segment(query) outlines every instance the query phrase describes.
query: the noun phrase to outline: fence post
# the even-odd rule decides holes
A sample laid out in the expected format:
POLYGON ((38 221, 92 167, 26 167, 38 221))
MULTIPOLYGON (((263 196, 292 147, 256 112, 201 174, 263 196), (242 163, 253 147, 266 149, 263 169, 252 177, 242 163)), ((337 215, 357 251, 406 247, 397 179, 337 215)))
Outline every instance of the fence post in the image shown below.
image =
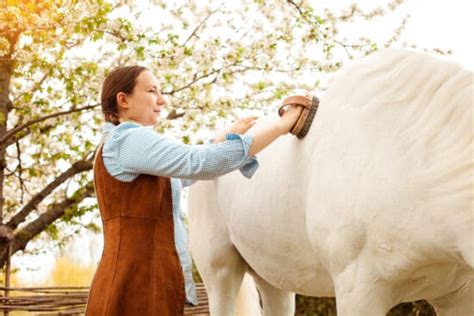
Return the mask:
MULTIPOLYGON (((7 254, 6 262, 5 275, 5 286, 4 295, 6 299, 9 295, 10 282, 11 270, 11 258, 12 244, 11 239, 8 243, 7 254)), ((10 311, 6 310, 5 310, 3 314, 4 316, 8 316, 10 311)))

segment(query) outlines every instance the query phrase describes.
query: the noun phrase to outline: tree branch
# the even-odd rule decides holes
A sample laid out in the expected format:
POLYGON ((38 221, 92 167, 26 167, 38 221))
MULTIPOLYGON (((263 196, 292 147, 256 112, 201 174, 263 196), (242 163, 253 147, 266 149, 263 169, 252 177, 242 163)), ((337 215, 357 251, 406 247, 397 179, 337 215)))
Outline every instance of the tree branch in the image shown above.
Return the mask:
POLYGON ((17 228, 19 224, 23 222, 28 215, 36 208, 38 204, 42 202, 51 192, 68 179, 77 174, 82 172, 87 171, 92 169, 92 157, 87 160, 83 160, 75 162, 71 167, 59 176, 42 190, 38 193, 18 212, 10 219, 6 225, 10 228, 13 229, 17 228))
POLYGON ((163 94, 170 95, 172 95, 176 93, 186 89, 190 87, 197 82, 201 80, 209 77, 215 74, 220 72, 224 67, 217 69, 211 71, 211 72, 204 74, 200 76, 199 77, 195 75, 192 81, 185 85, 179 88, 171 90, 172 91, 167 92, 163 92, 163 94))
POLYGON ((39 89, 46 79, 48 78, 49 74, 47 73, 45 73, 41 79, 35 83, 33 85, 32 89, 31 89, 20 94, 11 101, 13 105, 13 103, 17 102, 22 96, 23 95, 28 92, 32 93, 33 92, 39 89))
POLYGON ((318 29, 320 25, 319 24, 314 22, 314 21, 309 20, 307 16, 308 14, 304 12, 303 11, 302 9, 295 1, 291 0, 287 0, 288 3, 295 7, 299 14, 305 21, 311 25, 315 25, 318 29))
POLYGON ((93 104, 95 105, 90 105, 79 108, 69 110, 55 113, 42 117, 35 119, 23 124, 13 128, 6 133, 5 134, 0 140, 0 146, 4 145, 10 137, 21 131, 26 129, 30 126, 43 121, 53 118, 73 113, 87 110, 95 108, 99 106, 101 104, 93 104))
POLYGON ((181 46, 182 47, 186 46, 187 43, 195 36, 196 36, 197 32, 207 21, 212 15, 218 11, 219 11, 222 6, 222 3, 219 7, 214 10, 210 11, 206 17, 199 23, 188 37, 181 46))
MULTIPOLYGON (((17 142, 31 133, 31 131, 30 127, 28 127, 23 130, 17 133, 8 139, 4 145, 7 147, 17 142)), ((41 134, 45 134, 51 130, 56 126, 54 125, 45 125, 41 127, 40 126, 39 130, 41 134)))
MULTIPOLYGON (((163 94, 168 95, 172 95, 183 90, 187 89, 199 81, 214 76, 210 83, 215 83, 222 72, 226 69, 233 67, 240 67, 239 69, 228 71, 227 74, 242 73, 253 70, 257 70, 260 68, 256 67, 245 66, 239 63, 231 63, 233 64, 226 65, 220 68, 211 71, 198 77, 195 73, 193 80, 181 87, 176 89, 174 89, 168 92, 163 92, 163 94)), ((275 72, 287 72, 286 70, 276 69, 275 72)), ((268 71, 272 71, 272 69, 268 69, 268 71)))
POLYGON ((392 36, 384 43, 384 47, 389 47, 395 42, 399 39, 402 33, 406 28, 408 21, 411 17, 410 15, 406 15, 399 26, 395 29, 392 36))
POLYGON ((20 192, 21 190, 20 204, 23 204, 24 198, 24 189, 25 187, 24 182, 22 176, 23 169, 22 166, 23 163, 21 157, 21 151, 19 142, 17 140, 16 145, 17 152, 18 166, 18 179, 20 183, 20 192))
POLYGON ((287 0, 287 2, 295 7, 298 11, 300 15, 304 18, 305 18, 305 16, 300 7, 295 2, 291 0, 287 0))
MULTIPOLYGON (((85 186, 76 191, 70 198, 66 198, 60 202, 50 205, 45 213, 42 214, 36 219, 14 234, 14 237, 12 241, 12 254, 25 248, 28 242, 45 230, 48 226, 65 214, 67 209, 76 205, 83 201, 84 199, 92 196, 94 192, 93 182, 91 181, 85 186)), ((6 257, 4 252, 2 252, 0 260, 0 267, 4 266, 6 257)))

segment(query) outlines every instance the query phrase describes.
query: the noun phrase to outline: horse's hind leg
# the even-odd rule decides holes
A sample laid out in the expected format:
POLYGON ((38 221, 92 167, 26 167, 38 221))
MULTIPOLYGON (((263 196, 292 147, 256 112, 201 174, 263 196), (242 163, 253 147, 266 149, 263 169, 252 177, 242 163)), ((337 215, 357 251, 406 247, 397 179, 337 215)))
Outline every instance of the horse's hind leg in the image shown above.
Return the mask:
POLYGON ((251 272, 252 276, 253 276, 261 297, 263 308, 263 316, 293 316, 295 312, 295 294, 275 287, 267 282, 255 273, 255 272, 251 272))
POLYGON ((474 315, 474 284, 471 279, 467 284, 455 292, 446 296, 441 299, 435 300, 430 302, 434 307, 436 311, 439 316, 463 316, 474 315))

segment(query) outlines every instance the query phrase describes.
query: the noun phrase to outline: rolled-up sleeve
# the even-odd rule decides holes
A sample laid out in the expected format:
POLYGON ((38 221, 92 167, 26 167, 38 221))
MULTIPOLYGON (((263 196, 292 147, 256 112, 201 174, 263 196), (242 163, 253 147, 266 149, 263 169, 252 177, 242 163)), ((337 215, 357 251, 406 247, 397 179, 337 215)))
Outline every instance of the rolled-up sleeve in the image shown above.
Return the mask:
POLYGON ((253 140, 252 136, 248 135, 228 134, 225 141, 221 143, 192 146, 181 144, 162 136, 150 128, 137 127, 127 129, 121 133, 117 133, 116 138, 112 140, 119 149, 116 152, 118 156, 116 161, 120 164, 124 172, 139 173, 195 180, 203 180, 212 179, 235 170, 239 169, 245 177, 251 178, 258 167, 258 160, 248 152, 253 140))

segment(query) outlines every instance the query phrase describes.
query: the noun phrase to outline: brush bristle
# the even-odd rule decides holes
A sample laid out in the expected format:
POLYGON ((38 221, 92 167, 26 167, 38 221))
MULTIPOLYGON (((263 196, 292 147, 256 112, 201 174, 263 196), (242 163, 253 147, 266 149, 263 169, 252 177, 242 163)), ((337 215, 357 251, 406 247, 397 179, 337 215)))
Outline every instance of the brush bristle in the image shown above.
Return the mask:
POLYGON ((319 99, 315 96, 313 96, 312 101, 311 107, 309 111, 308 115, 301 130, 296 136, 300 139, 306 136, 311 126, 318 108, 319 104, 319 99))

